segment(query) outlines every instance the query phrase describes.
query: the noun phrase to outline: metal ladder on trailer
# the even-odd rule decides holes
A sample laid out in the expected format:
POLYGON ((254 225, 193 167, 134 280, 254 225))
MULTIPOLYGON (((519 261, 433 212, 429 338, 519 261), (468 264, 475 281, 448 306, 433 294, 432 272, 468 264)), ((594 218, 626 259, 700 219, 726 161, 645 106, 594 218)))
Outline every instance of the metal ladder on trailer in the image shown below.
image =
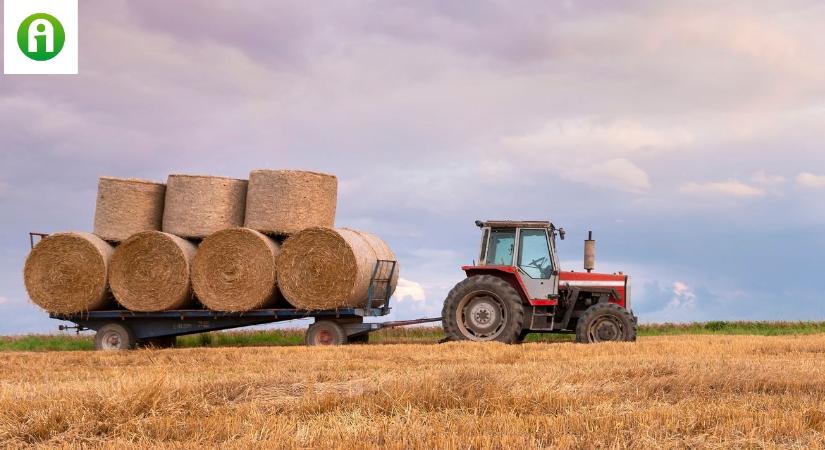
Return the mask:
POLYGON ((385 312, 389 310, 389 301, 392 293, 390 289, 390 285, 397 266, 397 262, 393 260, 378 260, 375 265, 368 290, 367 306, 368 310, 374 307, 381 307, 385 312))

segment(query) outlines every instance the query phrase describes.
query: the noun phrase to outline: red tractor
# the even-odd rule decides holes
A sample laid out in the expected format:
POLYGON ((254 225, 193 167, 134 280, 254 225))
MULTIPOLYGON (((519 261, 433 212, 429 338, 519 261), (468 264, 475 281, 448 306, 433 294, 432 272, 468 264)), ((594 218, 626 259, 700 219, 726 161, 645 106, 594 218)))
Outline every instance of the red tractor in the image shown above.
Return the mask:
POLYGON ((584 343, 612 341, 635 341, 637 320, 630 310, 630 290, 629 277, 621 273, 615 274, 592 273, 595 253, 595 243, 591 236, 585 243, 585 272, 560 271, 556 250, 556 235, 564 239, 564 230, 547 221, 475 221, 482 231, 481 248, 478 264, 462 267, 468 277, 452 288, 445 301, 442 313, 443 326, 448 340, 497 341, 507 343, 520 343, 530 332, 575 332, 577 341, 584 343))

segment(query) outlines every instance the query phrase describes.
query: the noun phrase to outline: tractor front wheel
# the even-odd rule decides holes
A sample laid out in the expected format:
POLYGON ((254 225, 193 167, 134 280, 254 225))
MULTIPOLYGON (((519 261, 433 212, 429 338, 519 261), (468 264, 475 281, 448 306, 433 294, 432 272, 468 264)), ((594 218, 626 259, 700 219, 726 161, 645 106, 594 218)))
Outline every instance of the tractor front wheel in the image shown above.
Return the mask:
POLYGON ((576 328, 576 340, 580 343, 594 343, 614 341, 636 341, 636 321, 628 310, 612 303, 598 303, 588 308, 579 319, 576 328))
POLYGON ((477 275, 464 279, 452 289, 445 300, 442 312, 443 328, 449 340, 496 341, 507 343, 517 343, 522 329, 524 312, 521 297, 512 285, 498 277, 487 275, 477 275))

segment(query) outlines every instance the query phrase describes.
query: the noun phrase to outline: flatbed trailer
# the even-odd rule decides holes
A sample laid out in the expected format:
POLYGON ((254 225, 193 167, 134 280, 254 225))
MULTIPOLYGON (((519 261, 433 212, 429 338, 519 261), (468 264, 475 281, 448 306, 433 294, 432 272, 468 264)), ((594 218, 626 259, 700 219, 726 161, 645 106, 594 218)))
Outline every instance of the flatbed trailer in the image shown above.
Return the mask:
POLYGON ((197 309, 154 312, 136 312, 125 310, 92 311, 75 314, 50 314, 51 318, 75 323, 74 328, 61 325, 60 329, 96 330, 95 349, 102 350, 129 349, 138 346, 172 347, 177 336, 295 320, 311 318, 315 321, 307 330, 305 339, 306 345, 336 345, 367 342, 369 333, 387 328, 441 321, 441 317, 411 320, 364 323, 364 317, 379 317, 388 314, 388 308, 341 308, 329 310, 263 309, 234 313, 197 309))
MULTIPOLYGON (((391 293, 389 287, 392 276, 397 269, 397 262, 392 260, 378 260, 373 270, 366 299, 362 303, 365 307, 348 307, 320 310, 305 310, 288 307, 261 309, 239 312, 223 312, 204 309, 188 309, 153 312, 139 312, 122 309, 100 310, 68 314, 50 313, 50 318, 63 321, 73 322, 75 326, 59 325, 61 330, 74 329, 78 331, 95 330, 95 349, 102 350, 130 349, 140 346, 169 347, 174 346, 177 336, 311 318, 315 321, 308 327, 305 338, 306 345, 340 345, 350 343, 367 343, 370 333, 380 329, 442 321, 441 317, 410 320, 365 323, 363 318, 386 316, 391 311, 390 303, 391 293)), ((36 237, 43 238, 49 234, 31 232, 30 243, 34 248, 36 237)))

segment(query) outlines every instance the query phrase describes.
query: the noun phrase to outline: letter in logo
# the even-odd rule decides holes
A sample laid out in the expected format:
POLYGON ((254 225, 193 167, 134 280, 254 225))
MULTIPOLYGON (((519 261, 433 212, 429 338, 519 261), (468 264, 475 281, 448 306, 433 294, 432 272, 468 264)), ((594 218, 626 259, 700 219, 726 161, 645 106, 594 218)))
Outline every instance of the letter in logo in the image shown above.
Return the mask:
POLYGON ((21 24, 18 30, 18 44, 23 54, 35 61, 45 61, 54 58, 62 49, 65 42, 65 32, 61 23, 54 17, 45 13, 37 13, 26 18, 21 24))

